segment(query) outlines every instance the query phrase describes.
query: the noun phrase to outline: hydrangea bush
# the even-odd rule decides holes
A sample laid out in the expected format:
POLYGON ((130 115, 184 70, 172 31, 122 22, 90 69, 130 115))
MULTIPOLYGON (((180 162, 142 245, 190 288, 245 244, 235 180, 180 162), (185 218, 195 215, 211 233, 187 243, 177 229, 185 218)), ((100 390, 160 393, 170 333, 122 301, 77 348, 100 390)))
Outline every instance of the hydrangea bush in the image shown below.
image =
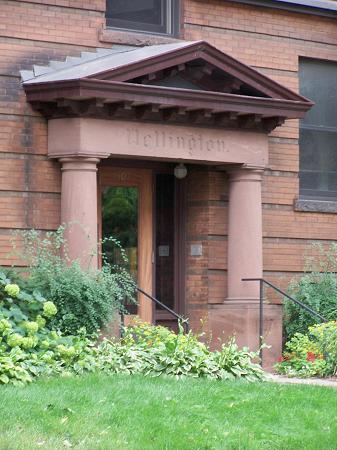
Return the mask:
POLYGON ((38 292, 33 293, 32 295, 22 291, 18 285, 11 282, 4 274, 0 272, 0 382, 6 383, 12 380, 13 382, 30 381, 31 378, 29 373, 24 366, 15 364, 22 360, 27 364, 27 355, 49 347, 49 343, 51 339, 50 332, 46 326, 47 320, 51 318, 57 313, 57 309, 53 302, 45 300, 38 292))
POLYGON ((308 377, 315 376, 324 377, 337 375, 337 321, 332 321, 322 324, 310 326, 307 333, 297 333, 285 344, 286 350, 282 357, 275 367, 278 372, 290 376, 308 377))

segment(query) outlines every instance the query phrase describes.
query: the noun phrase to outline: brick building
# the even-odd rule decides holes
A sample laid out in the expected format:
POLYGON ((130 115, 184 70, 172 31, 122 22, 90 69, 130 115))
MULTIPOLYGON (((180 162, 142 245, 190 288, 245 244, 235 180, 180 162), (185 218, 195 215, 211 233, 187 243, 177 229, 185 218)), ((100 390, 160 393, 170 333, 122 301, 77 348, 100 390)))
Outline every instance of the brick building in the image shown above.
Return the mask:
MULTIPOLYGON (((189 317, 193 328, 200 328, 200 318, 214 338, 236 332, 241 343, 256 345, 258 333, 258 285, 240 281, 245 277, 264 277, 282 288, 303 269, 303 257, 312 239, 327 243, 337 239, 337 160, 335 154, 337 82, 337 7, 336 1, 254 0, 188 0, 138 1, 36 0, 24 1, 0 0, 0 257, 2 266, 16 262, 8 258, 10 233, 16 229, 55 230, 62 221, 75 223, 68 234, 71 256, 83 258, 84 252, 99 236, 116 235, 128 251, 131 268, 137 275, 139 286, 155 295, 174 310, 189 317)), ((281 301, 267 291, 265 332, 268 341, 274 344, 269 356, 274 360, 280 351, 281 335, 281 301)), ((144 298, 140 296, 138 313, 145 319, 170 324, 172 319, 165 311, 156 309, 144 298)), ((109 257, 115 261, 119 254, 108 248, 109 257)))

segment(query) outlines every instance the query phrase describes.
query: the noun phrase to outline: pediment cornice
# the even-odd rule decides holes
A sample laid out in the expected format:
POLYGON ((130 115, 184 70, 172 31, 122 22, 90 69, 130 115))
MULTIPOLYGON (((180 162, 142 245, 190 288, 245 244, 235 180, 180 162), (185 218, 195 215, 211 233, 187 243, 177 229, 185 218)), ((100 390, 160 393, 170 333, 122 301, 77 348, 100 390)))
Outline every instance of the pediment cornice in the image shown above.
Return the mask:
POLYGON ((70 67, 61 69, 58 74, 48 72, 25 82, 24 86, 28 101, 48 118, 65 117, 102 117, 112 119, 144 120, 158 122, 186 123, 217 127, 252 129, 268 132, 288 119, 302 118, 313 103, 309 100, 284 87, 257 71, 231 57, 205 42, 199 41, 182 45, 155 46, 148 51, 144 49, 128 51, 114 56, 110 54, 97 62, 91 60, 85 67, 70 67), (181 81, 189 88, 178 87, 181 81), (85 75, 74 79, 76 73, 85 75))

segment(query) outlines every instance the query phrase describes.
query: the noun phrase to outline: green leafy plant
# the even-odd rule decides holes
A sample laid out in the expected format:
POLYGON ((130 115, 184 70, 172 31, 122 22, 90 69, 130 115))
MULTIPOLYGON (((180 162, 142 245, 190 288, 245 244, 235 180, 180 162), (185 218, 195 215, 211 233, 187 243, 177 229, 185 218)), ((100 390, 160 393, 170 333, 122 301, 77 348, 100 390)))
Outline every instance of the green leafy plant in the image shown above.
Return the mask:
MULTIPOLYGON (((319 313, 328 320, 335 320, 337 316, 337 244, 332 244, 327 250, 320 244, 314 244, 311 249, 316 256, 307 256, 306 260, 305 275, 291 283, 289 287, 290 294, 300 301, 319 313)), ((296 333, 306 333, 309 326, 316 324, 320 320, 289 300, 285 299, 284 304, 284 324, 286 335, 288 339, 296 333)))
MULTIPOLYGON (((115 312, 123 310, 123 306, 126 299, 130 302, 134 302, 135 283, 132 277, 124 267, 107 264, 102 254, 103 264, 102 269, 96 270, 92 269, 84 270, 78 261, 70 261, 67 255, 67 244, 64 238, 64 227, 60 227, 57 231, 44 234, 34 230, 18 232, 18 236, 23 240, 23 250, 19 252, 21 258, 27 265, 28 276, 22 276, 20 271, 12 269, 9 273, 24 286, 29 293, 38 291, 53 302, 58 309, 58 313, 53 319, 51 325, 67 334, 76 334, 80 328, 85 327, 89 335, 97 331, 113 320, 115 312)), ((109 238, 111 245, 119 246, 120 253, 125 260, 125 253, 116 240, 109 238)))
POLYGON ((239 349, 234 338, 222 346, 221 350, 212 352, 206 344, 200 342, 200 336, 195 335, 191 332, 184 334, 181 324, 177 335, 166 328, 136 321, 132 326, 126 328, 118 351, 122 351, 124 361, 126 357, 128 370, 141 372, 147 375, 156 376, 164 374, 180 377, 185 376, 219 379, 233 379, 238 377, 253 381, 264 378, 263 371, 259 365, 253 362, 259 355, 254 352, 250 352, 247 348, 239 349))
POLYGON ((8 278, 5 274, 0 272, 0 385, 9 383, 20 385, 30 382, 36 377, 60 374, 64 375, 77 372, 73 364, 82 365, 81 361, 85 358, 85 367, 95 370, 94 347, 95 339, 88 339, 84 330, 80 330, 76 336, 65 336, 59 331, 53 330, 51 326, 53 319, 57 313, 57 309, 53 302, 47 300, 36 291, 31 294, 26 292, 8 278))
POLYGON ((48 301, 37 292, 30 294, 21 290, 19 286, 6 277, 6 275, 0 272, 0 382, 6 383, 11 380, 15 383, 31 381, 31 375, 38 371, 38 361, 35 357, 31 359, 31 354, 41 347, 45 349, 49 347, 49 342, 51 338, 50 331, 46 326, 47 321, 57 313, 57 307, 50 301, 48 301))
POLYGON ((337 321, 330 322, 309 327, 307 334, 297 333, 285 344, 286 349, 282 357, 275 367, 278 372, 290 376, 308 377, 315 376, 333 376, 337 374, 337 321))
POLYGON ((88 337, 83 329, 75 335, 65 335, 52 328, 53 318, 57 312, 55 305, 37 293, 33 295, 25 293, 18 285, 12 283, 5 275, 0 274, 0 383, 20 385, 33 381, 35 377, 57 375, 68 376, 90 372, 141 374, 154 377, 163 375, 179 377, 200 377, 223 380, 241 378, 251 381, 263 379, 263 372, 260 366, 252 361, 258 356, 247 349, 239 349, 233 339, 219 351, 213 352, 192 333, 184 334, 181 325, 178 334, 160 326, 155 326, 137 321, 129 327, 125 327, 122 339, 97 341, 96 336, 88 337))

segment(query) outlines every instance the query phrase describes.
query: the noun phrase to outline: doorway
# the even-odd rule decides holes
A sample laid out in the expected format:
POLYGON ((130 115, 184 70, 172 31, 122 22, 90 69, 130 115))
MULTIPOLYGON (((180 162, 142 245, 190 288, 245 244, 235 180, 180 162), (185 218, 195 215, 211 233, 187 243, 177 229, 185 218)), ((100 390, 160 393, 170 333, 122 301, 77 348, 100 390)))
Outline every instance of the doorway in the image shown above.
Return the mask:
MULTIPOLYGON (((133 169, 118 167, 104 167, 100 168, 99 182, 100 192, 99 200, 101 213, 101 235, 103 239, 111 236, 119 241, 125 251, 128 258, 128 268, 138 284, 144 291, 151 293, 153 286, 153 218, 152 171, 148 169, 133 169)), ((138 293, 138 308, 130 308, 130 313, 139 315, 144 321, 153 322, 153 304, 143 295, 138 293)), ((103 249, 107 256, 108 261, 113 264, 121 264, 121 251, 112 243, 107 242, 103 249)))
MULTIPOLYGON (((155 207, 154 209, 155 235, 153 240, 155 245, 155 272, 154 276, 155 284, 155 294, 158 299, 172 310, 179 314, 184 314, 184 199, 184 181, 176 179, 171 171, 167 173, 159 172, 155 174, 155 207)), ((155 310, 155 319, 157 324, 161 324, 177 330, 177 322, 168 311, 156 305, 155 310)))
MULTIPOLYGON (((127 269, 131 272, 140 288, 152 295, 179 314, 183 314, 184 278, 184 221, 183 216, 184 208, 183 181, 175 178, 170 167, 165 167, 161 170, 149 168, 134 168, 103 166, 99 170, 101 233, 102 239, 112 236, 118 240, 125 251, 128 259, 127 269)), ((167 310, 155 305, 143 295, 139 294, 138 299, 138 306, 133 305, 128 306, 129 314, 134 315, 139 315, 143 320, 164 325, 176 330, 177 322, 167 310)), ((109 262, 113 264, 120 264, 122 261, 121 250, 109 241, 102 247, 109 262)))

